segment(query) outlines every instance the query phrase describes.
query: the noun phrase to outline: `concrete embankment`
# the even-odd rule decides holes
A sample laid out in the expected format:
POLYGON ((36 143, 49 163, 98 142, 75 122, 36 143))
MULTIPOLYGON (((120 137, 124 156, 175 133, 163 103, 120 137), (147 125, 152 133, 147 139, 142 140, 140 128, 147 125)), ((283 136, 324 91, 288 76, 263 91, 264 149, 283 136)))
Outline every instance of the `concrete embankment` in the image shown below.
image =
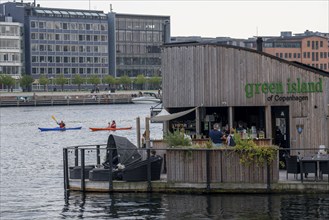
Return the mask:
POLYGON ((138 91, 118 91, 114 93, 102 92, 97 93, 83 92, 32 92, 6 93, 4 92, 0 93, 0 107, 8 107, 31 106, 42 106, 65 105, 74 105, 109 104, 126 104, 131 103, 131 98, 138 94, 138 91))

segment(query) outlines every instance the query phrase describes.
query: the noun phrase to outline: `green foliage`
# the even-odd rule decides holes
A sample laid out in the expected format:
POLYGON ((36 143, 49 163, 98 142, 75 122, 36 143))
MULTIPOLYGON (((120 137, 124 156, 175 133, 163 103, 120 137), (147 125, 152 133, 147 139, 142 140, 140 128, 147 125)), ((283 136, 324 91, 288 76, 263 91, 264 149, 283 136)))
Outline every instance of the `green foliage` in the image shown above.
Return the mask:
POLYGON ((145 77, 143 76, 145 75, 139 74, 134 81, 135 84, 140 85, 140 89, 143 89, 143 86, 146 82, 147 81, 145 77))
POLYGON ((6 74, 2 74, 1 76, 0 74, 0 80, 1 84, 5 84, 3 85, 7 86, 8 90, 8 92, 10 91, 10 87, 15 84, 15 79, 11 77, 12 76, 6 74))
POLYGON ((271 164, 272 162, 276 157, 277 152, 278 148, 275 146, 259 146, 254 143, 251 139, 241 139, 239 135, 235 135, 234 137, 236 142, 236 146, 234 147, 235 151, 239 154, 240 158, 240 162, 245 165, 255 164, 258 166, 264 166, 266 163, 271 164))
POLYGON ((116 84, 116 80, 115 77, 114 77, 111 75, 107 75, 103 78, 103 82, 107 84, 109 84, 109 86, 112 84, 116 84))
POLYGON ((72 82, 74 84, 78 85, 78 89, 80 92, 81 88, 81 84, 83 84, 85 80, 80 74, 76 74, 73 79, 72 82))
POLYGON ((26 88, 24 89, 28 89, 28 87, 30 87, 34 81, 33 77, 29 75, 24 75, 26 74, 22 75, 21 80, 20 78, 20 83, 21 87, 26 88))
POLYGON ((123 76, 122 76, 118 79, 120 84, 121 84, 125 85, 126 89, 128 85, 129 87, 132 81, 131 78, 126 75, 125 75, 123 76))
POLYGON ((96 86, 101 83, 101 81, 99 77, 97 75, 93 74, 89 77, 88 81, 89 83, 94 85, 95 86, 96 86))
POLYGON ((44 86, 44 92, 46 89, 46 85, 50 84, 49 83, 49 79, 44 75, 41 75, 39 79, 39 84, 44 86))
POLYGON ((149 80, 149 82, 152 86, 154 89, 158 89, 159 88, 161 84, 161 79, 162 81, 161 77, 157 76, 152 76, 149 80))
POLYGON ((164 136, 164 140, 168 145, 170 147, 175 147, 179 146, 183 147, 190 146, 192 145, 191 140, 187 137, 186 137, 178 130, 177 130, 172 133, 171 132, 167 132, 164 136))
POLYGON ((61 85, 61 90, 64 91, 64 86, 68 81, 68 79, 64 77, 64 74, 60 74, 55 80, 57 85, 58 84, 61 85))

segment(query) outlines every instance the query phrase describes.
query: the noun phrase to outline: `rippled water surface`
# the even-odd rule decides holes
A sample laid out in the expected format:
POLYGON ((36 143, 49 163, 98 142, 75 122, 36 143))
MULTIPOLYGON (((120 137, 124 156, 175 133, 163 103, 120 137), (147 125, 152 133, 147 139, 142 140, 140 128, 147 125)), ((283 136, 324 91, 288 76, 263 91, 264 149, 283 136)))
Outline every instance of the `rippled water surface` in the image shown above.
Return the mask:
MULTIPOLYGON (((88 127, 101 127, 106 126, 108 121, 115 119, 118 127, 132 126, 133 130, 123 131, 116 131, 116 135, 125 136, 136 144, 136 118, 140 116, 142 131, 145 126, 145 118, 150 112, 149 105, 130 105, 61 106, 51 107, 34 107, 0 108, 0 169, 0 219, 157 219, 329 219, 329 194, 295 195, 229 195, 225 194, 217 195, 134 194, 123 193, 101 194, 72 192, 65 198, 63 187, 63 173, 62 148, 67 146, 89 144, 101 144, 106 143, 109 132, 89 132, 88 127), (61 132, 40 132, 37 127, 56 127, 55 122, 51 119, 52 114, 59 120, 63 119, 66 123, 67 127, 82 126, 81 130, 61 132)), ((162 124, 151 124, 151 138, 156 139, 161 138, 162 124)))

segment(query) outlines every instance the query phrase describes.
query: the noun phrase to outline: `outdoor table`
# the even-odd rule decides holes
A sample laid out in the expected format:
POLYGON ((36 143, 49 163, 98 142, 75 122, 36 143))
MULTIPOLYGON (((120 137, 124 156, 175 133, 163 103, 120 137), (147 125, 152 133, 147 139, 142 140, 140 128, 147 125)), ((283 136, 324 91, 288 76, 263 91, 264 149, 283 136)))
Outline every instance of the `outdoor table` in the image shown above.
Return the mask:
MULTIPOLYGON (((300 165, 301 178, 301 182, 303 183, 304 165, 304 163, 315 163, 316 169, 315 175, 315 179, 317 182, 319 175, 320 177, 320 162, 327 162, 328 167, 329 169, 329 155, 314 155, 312 156, 308 156, 302 157, 299 159, 300 165)), ((329 178, 328 176, 328 180, 329 182, 329 178)))

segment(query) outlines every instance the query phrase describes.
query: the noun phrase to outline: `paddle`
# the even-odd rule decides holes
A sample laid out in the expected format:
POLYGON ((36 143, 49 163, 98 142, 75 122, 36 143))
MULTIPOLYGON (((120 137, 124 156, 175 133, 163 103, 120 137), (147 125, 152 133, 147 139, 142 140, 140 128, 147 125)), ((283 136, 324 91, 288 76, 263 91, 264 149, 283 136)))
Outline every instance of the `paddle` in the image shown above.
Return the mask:
POLYGON ((58 124, 58 123, 55 117, 53 115, 51 116, 54 121, 58 124))

